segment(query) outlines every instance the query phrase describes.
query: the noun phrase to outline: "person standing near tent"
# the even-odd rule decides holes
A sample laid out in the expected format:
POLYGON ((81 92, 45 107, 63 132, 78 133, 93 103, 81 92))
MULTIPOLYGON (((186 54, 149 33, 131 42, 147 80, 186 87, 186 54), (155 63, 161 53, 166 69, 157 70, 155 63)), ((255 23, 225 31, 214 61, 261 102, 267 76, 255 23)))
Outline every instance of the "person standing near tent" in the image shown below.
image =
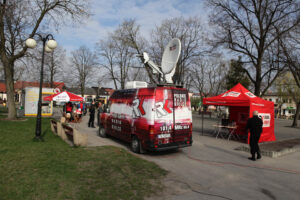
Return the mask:
POLYGON ((82 113, 84 113, 85 108, 85 104, 84 106, 83 101, 82 101, 77 105, 77 109, 80 110, 80 117, 82 117, 82 113))
POLYGON ((67 102, 65 106, 66 112, 67 114, 66 115, 68 119, 72 120, 72 112, 73 106, 71 102, 69 102, 71 101, 67 102))
POLYGON ((257 159, 260 159, 261 157, 260 148, 259 150, 258 142, 260 138, 260 136, 262 132, 262 127, 263 123, 262 119, 258 117, 258 111, 254 111, 253 113, 253 117, 249 119, 248 120, 246 128, 246 130, 250 129, 250 150, 252 157, 247 158, 254 161, 256 160, 255 155, 257 152, 257 159))
POLYGON ((94 123, 95 109, 95 102, 93 101, 89 109, 90 115, 89 122, 88 123, 88 127, 90 127, 95 128, 94 123))

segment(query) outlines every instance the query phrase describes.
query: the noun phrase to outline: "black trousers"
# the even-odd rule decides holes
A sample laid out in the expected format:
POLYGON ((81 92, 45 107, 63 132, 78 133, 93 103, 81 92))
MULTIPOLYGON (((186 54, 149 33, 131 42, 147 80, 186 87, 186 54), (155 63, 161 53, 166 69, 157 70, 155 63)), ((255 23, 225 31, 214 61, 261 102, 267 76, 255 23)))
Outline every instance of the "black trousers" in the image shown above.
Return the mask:
POLYGON ((257 155, 260 155, 260 150, 258 144, 258 140, 259 142, 260 134, 259 136, 255 136, 251 135, 250 138, 250 151, 253 157, 255 156, 255 153, 257 153, 257 155))
POLYGON ((95 114, 90 114, 89 122, 88 123, 88 127, 94 127, 94 120, 95 114))

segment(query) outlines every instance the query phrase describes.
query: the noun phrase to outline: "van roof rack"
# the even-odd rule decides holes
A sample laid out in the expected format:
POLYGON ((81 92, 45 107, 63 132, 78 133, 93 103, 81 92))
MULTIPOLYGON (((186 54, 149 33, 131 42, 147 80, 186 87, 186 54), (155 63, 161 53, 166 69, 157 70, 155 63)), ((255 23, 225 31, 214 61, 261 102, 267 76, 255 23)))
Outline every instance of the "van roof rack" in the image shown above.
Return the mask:
POLYGON ((164 83, 160 83, 156 84, 152 84, 148 86, 151 87, 151 86, 154 87, 170 87, 183 88, 183 85, 182 84, 178 84, 164 83))

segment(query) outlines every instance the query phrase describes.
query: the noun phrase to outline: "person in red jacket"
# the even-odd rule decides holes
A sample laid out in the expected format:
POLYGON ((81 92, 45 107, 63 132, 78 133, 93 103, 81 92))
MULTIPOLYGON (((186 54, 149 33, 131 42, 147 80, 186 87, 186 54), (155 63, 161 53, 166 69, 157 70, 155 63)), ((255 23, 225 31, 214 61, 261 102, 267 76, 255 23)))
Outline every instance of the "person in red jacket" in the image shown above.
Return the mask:
POLYGON ((81 101, 77 106, 77 111, 79 111, 79 113, 78 113, 81 119, 82 115, 83 111, 84 113, 85 105, 84 106, 83 101, 81 101))
POLYGON ((70 120, 72 120, 72 112, 73 106, 71 102, 69 101, 70 102, 66 103, 66 113, 70 113, 70 120))

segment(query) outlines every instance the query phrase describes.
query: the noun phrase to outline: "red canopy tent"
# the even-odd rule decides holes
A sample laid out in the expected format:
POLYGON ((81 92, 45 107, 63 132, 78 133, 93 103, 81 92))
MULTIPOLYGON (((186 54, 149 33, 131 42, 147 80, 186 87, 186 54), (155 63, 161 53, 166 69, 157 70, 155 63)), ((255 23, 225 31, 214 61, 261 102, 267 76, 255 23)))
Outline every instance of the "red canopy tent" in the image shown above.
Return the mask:
POLYGON ((274 103, 270 101, 267 101, 256 96, 249 91, 245 88, 239 83, 231 89, 224 93, 214 97, 204 98, 202 104, 207 105, 228 106, 230 115, 229 120, 231 121, 235 121, 237 125, 237 134, 245 134, 245 128, 249 117, 252 117, 252 114, 255 110, 259 112, 259 116, 263 119, 263 131, 260 138, 259 142, 274 141, 276 140, 274 133, 274 103))
POLYGON ((43 98, 46 101, 58 101, 62 102, 77 101, 83 101, 83 98, 72 93, 65 91, 62 92, 48 96, 43 98))

